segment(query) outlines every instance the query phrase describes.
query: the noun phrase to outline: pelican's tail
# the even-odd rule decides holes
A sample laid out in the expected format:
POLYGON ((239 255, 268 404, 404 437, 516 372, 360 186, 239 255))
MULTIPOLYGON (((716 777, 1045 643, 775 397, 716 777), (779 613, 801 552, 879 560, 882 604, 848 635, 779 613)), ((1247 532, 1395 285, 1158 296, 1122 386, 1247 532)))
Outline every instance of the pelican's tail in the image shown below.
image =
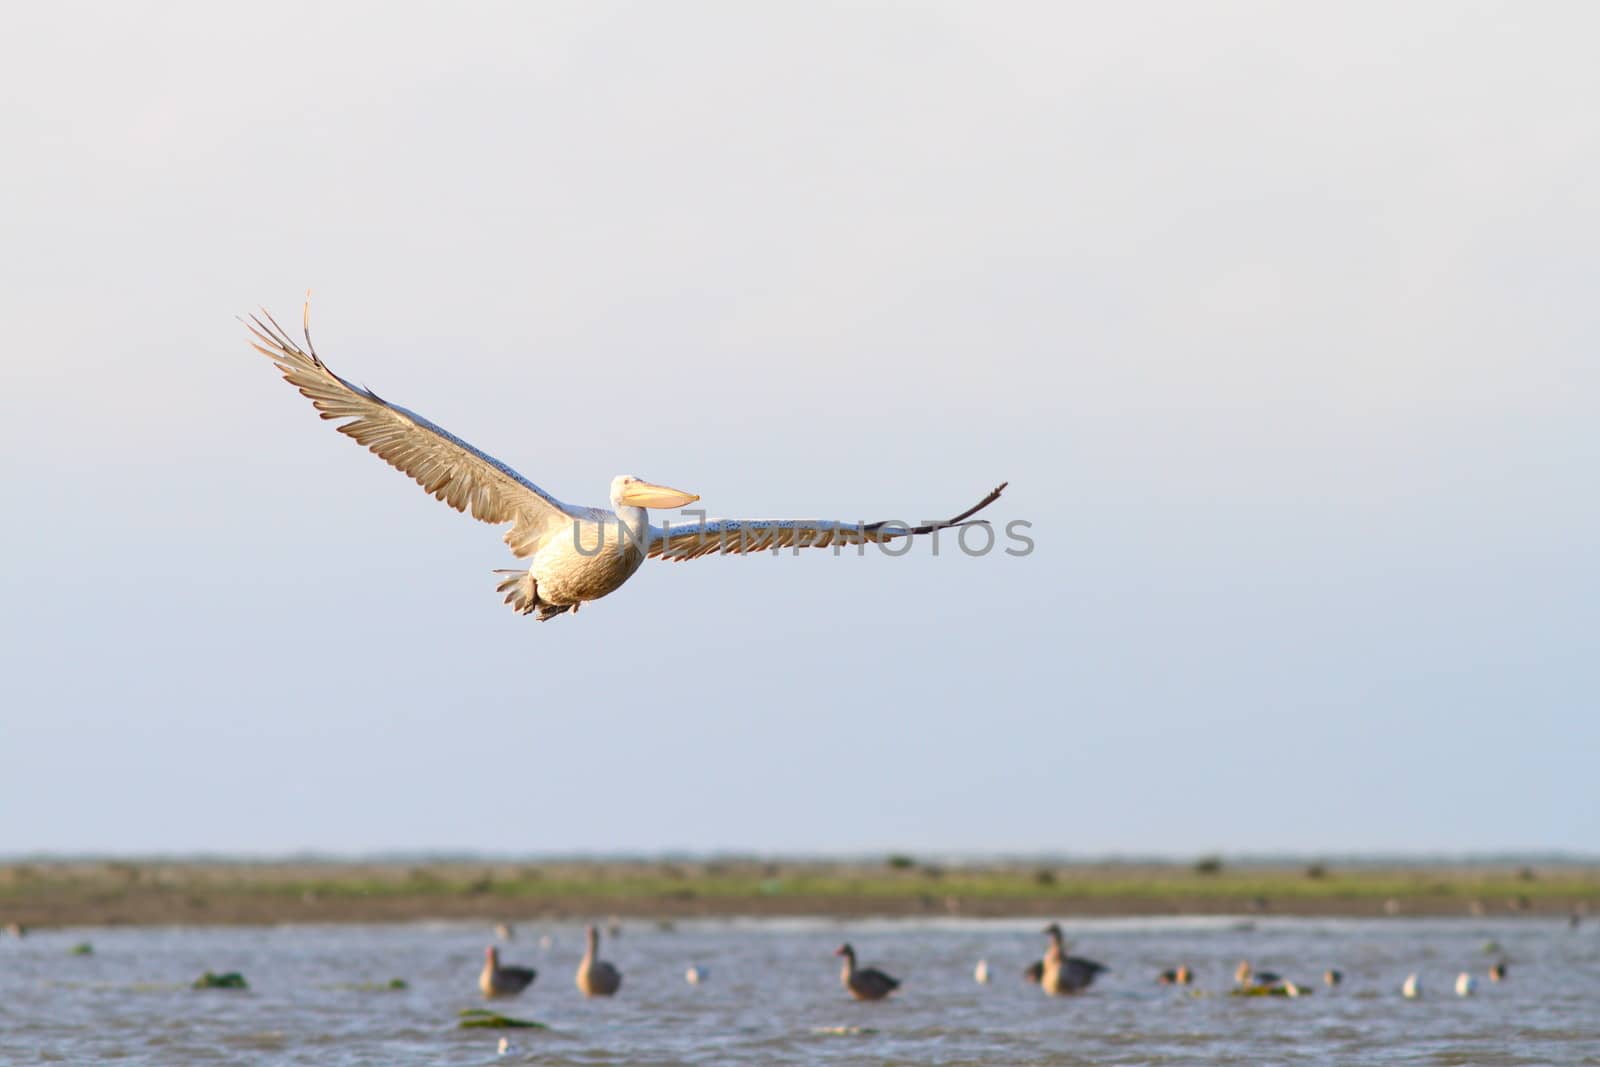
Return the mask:
POLYGON ((524 568, 512 570, 496 570, 495 574, 508 576, 497 585, 497 592, 506 593, 504 602, 520 614, 529 614, 537 610, 540 604, 537 592, 537 585, 530 572, 524 568))
POLYGON ((573 605, 552 605, 540 599, 536 582, 530 571, 523 569, 498 569, 494 573, 507 576, 497 587, 497 592, 506 593, 504 602, 519 614, 525 615, 537 612, 541 621, 573 609, 573 605))

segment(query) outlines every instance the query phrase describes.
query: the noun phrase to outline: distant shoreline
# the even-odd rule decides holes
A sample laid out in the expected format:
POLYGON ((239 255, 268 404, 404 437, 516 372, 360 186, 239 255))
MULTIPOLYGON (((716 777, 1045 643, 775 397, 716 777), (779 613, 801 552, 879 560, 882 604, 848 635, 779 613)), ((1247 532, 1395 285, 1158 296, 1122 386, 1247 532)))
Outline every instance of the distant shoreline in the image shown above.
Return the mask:
POLYGON ((1207 915, 1368 917, 1405 916, 1562 917, 1578 912, 1600 914, 1600 867, 1502 868, 1284 868, 1098 864, 939 867, 898 856, 887 862, 720 862, 400 863, 46 862, 0 864, 0 921, 36 928, 91 925, 239 925, 330 922, 396 922, 421 920, 554 921, 610 916, 664 920, 747 917, 1031 917, 1207 915))

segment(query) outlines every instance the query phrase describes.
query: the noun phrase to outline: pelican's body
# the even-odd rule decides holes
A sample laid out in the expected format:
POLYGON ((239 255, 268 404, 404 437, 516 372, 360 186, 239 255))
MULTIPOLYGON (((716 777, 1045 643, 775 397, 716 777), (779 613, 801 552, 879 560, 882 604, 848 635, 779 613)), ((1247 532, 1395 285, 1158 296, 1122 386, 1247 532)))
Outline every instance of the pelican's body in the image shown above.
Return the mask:
MULTIPOLYGON (((277 365, 287 381, 309 398, 325 419, 344 420, 337 428, 413 479, 431 495, 485 522, 512 525, 504 538, 514 555, 529 562, 525 570, 505 571, 498 587, 514 610, 545 620, 615 592, 650 558, 688 560, 707 555, 887 542, 956 526, 1000 496, 1004 483, 973 508, 949 520, 912 527, 888 522, 858 523, 823 520, 715 520, 650 524, 647 508, 681 509, 700 497, 626 475, 613 479, 608 509, 565 504, 502 463, 421 416, 335 375, 314 352, 307 327, 304 350, 266 314, 250 321, 254 347, 277 365)), ((604 412, 595 412, 596 425, 603 425, 604 412)))
POLYGON ((678 506, 694 502, 699 497, 642 482, 633 476, 619 476, 612 482, 611 509, 567 509, 571 520, 561 532, 542 538, 526 571, 514 570, 496 572, 509 575, 498 587, 514 610, 526 614, 537 610, 542 620, 572 609, 588 601, 599 599, 621 587, 644 563, 653 532, 646 509, 629 503, 639 493, 650 491, 663 500, 682 499, 678 506))

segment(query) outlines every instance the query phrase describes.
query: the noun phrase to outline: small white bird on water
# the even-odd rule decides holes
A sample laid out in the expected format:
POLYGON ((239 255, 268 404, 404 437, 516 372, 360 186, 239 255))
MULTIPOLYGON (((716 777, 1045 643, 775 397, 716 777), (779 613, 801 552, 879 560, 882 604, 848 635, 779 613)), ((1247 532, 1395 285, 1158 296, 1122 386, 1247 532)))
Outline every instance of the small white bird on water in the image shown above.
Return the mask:
POLYGON ((986 959, 980 959, 977 964, 974 973, 974 977, 977 983, 982 984, 989 984, 991 978, 989 966, 986 959))
POLYGON ((689 985, 699 985, 709 977, 709 973, 707 969, 697 966, 690 966, 685 973, 685 978, 689 985))
POLYGON ((1461 972, 1456 979, 1455 991, 1458 996, 1465 997, 1471 996, 1476 992, 1477 982, 1475 977, 1467 972, 1461 972))
POLYGON ((1417 974, 1411 973, 1404 981, 1401 991, 1403 996, 1408 999, 1417 999, 1421 997, 1422 993, 1421 983, 1417 974))
MULTIPOLYGON (((320 360, 309 337, 308 304, 303 320, 303 350, 266 311, 245 323, 254 336, 253 347, 268 358, 326 419, 340 421, 338 429, 417 482, 430 495, 487 523, 511 525, 503 537, 515 557, 530 560, 526 569, 496 571, 506 576, 497 587, 513 610, 547 620, 616 591, 650 558, 684 561, 704 556, 887 542, 949 528, 986 523, 965 521, 1000 497, 1004 482, 971 508, 950 519, 912 527, 889 521, 862 523, 827 520, 719 520, 651 525, 646 509, 680 509, 700 499, 697 495, 620 474, 611 481, 609 509, 565 504, 507 466, 426 419, 336 375, 320 360)), ((619 375, 597 376, 595 398, 564 396, 518 398, 537 421, 555 412, 577 409, 581 422, 564 433, 543 427, 544 443, 570 450, 589 437, 603 433, 609 415, 603 404, 604 391, 618 387, 619 375)))

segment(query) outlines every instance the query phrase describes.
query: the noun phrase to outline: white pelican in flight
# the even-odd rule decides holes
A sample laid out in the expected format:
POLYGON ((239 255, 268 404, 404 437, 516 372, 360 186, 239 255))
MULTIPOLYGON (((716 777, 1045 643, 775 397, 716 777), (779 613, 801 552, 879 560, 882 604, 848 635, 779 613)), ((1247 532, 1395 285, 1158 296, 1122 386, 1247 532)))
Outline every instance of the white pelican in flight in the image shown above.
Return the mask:
POLYGON ((309 399, 325 420, 344 420, 338 429, 414 480, 436 498, 487 523, 512 525, 503 538, 517 558, 531 560, 526 570, 496 571, 507 576, 497 587, 514 610, 546 620, 616 591, 649 557, 680 561, 708 555, 885 542, 967 524, 965 520, 1000 497, 1004 482, 973 507, 946 521, 914 527, 888 522, 862 523, 816 520, 714 520, 657 527, 649 523, 646 508, 683 508, 699 496, 620 474, 610 483, 610 509, 565 504, 499 461, 410 410, 390 403, 334 374, 316 354, 309 333, 307 305, 302 350, 265 310, 246 324, 254 336, 253 347, 273 361, 286 380, 309 399))

